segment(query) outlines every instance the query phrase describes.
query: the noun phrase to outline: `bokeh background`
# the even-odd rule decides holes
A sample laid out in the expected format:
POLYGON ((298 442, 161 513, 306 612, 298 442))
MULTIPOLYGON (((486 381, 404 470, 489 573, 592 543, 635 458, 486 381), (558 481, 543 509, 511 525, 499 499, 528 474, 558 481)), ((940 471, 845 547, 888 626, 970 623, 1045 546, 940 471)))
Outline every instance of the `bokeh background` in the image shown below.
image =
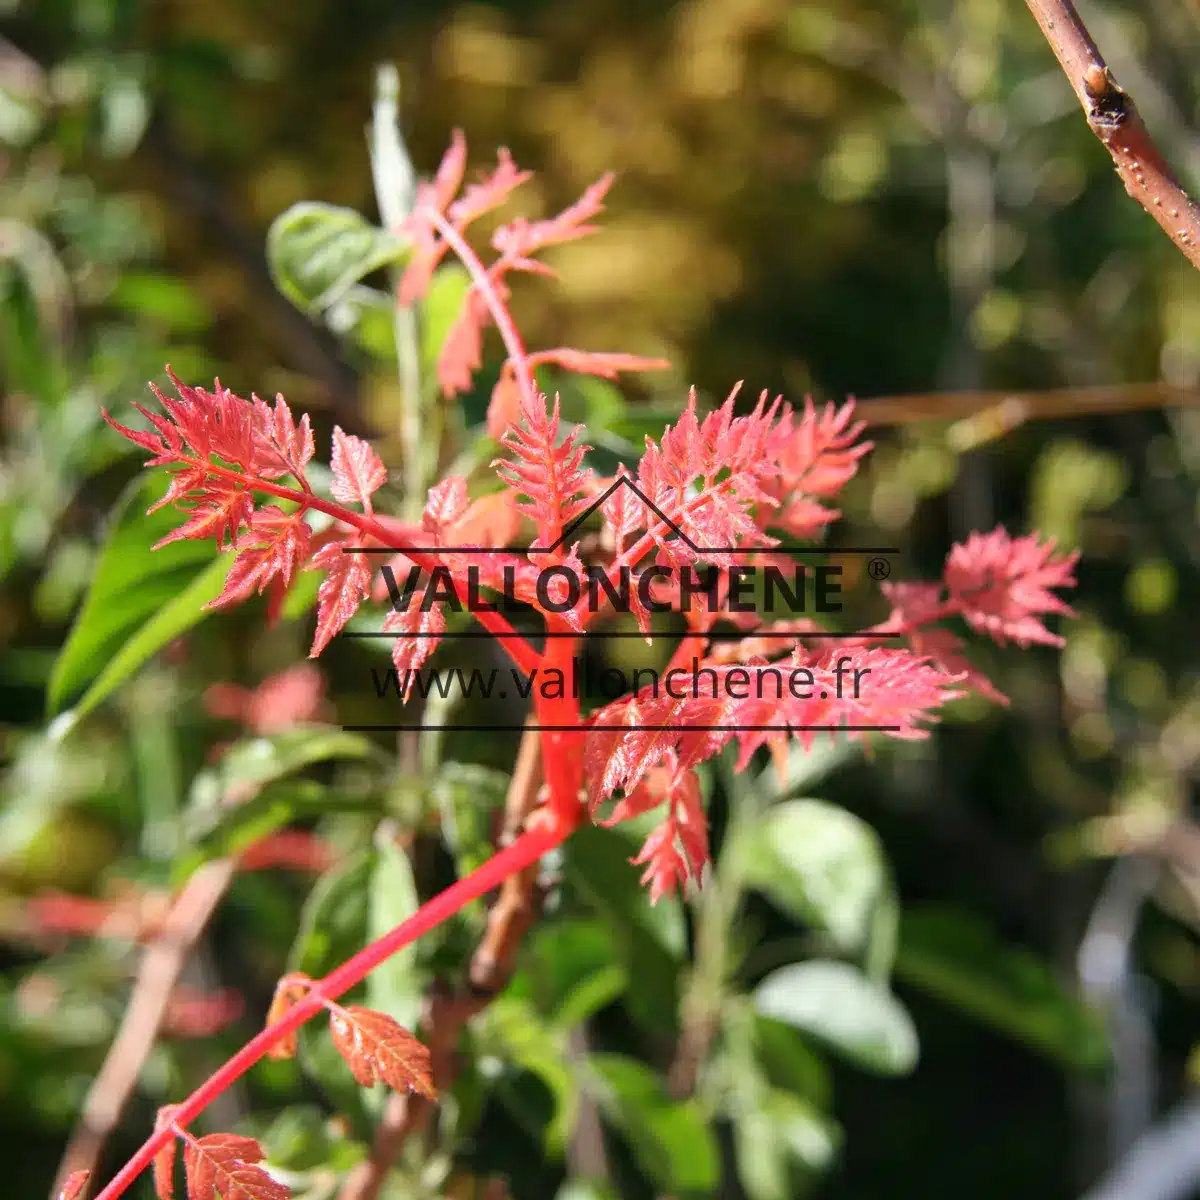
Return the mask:
MULTIPOLYGON (((634 380, 628 410, 678 411, 689 384, 717 400, 738 380, 797 398, 858 396, 878 447, 845 497, 845 543, 870 537, 902 546, 905 573, 935 575, 950 544, 975 529, 1041 530, 1082 553, 1076 608, 1062 652, 981 650, 978 660, 1014 702, 1009 709, 963 704, 929 743, 843 764, 820 787, 879 831, 903 908, 896 985, 921 1035, 920 1067, 889 1079, 832 1060, 828 1112, 842 1130, 839 1154, 812 1186, 829 1197, 1076 1197, 1193 1086, 1200 982, 1200 833, 1192 822, 1200 749, 1196 600, 1200 597, 1200 279, 1121 187, 1023 4, 1015 0, 681 0, 402 4, 371 0, 4 0, 0 5, 0 733, 7 765, 0 818, 0 912, 7 942, 0 1023, 0 1146, 8 1196, 45 1195, 76 1112, 122 1013, 130 953, 63 944, 47 961, 28 940, 26 900, 48 889, 96 895, 113 875, 151 877, 170 851, 157 841, 212 744, 232 735, 201 699, 216 678, 252 687, 307 653, 303 618, 263 636, 251 615, 209 622, 186 653, 160 657, 57 749, 44 741, 47 681, 95 567, 104 521, 139 462, 99 420, 101 406, 124 413, 168 361, 184 379, 286 397, 327 435, 335 420, 398 454, 399 399, 394 367, 291 305, 274 286, 263 249, 271 220, 299 200, 343 204, 377 220, 365 134, 380 62, 399 67, 404 138, 419 171, 432 172, 456 125, 482 167, 501 144, 538 175, 520 194, 531 216, 558 210, 604 170, 618 173, 600 234, 554 255, 561 279, 518 287, 513 305, 529 342, 665 356, 673 370, 634 380), (1109 1036, 1107 1063, 1070 1005, 1088 1001, 1109 1036)), ((1186 184, 1200 187, 1200 7, 1192 0, 1087 4, 1092 32, 1186 184)), ((207 984, 246 987, 252 1014, 271 981, 249 963, 281 964, 307 885, 242 879, 203 947, 207 984)), ((131 1144, 166 1091, 202 1074, 252 1026, 238 1023, 216 1040, 171 1041, 153 1061, 112 1155, 131 1144)), ((777 939, 790 928, 764 906, 756 916, 777 939)), ((641 1054, 614 1021, 597 1034, 641 1054)), ((481 415, 494 369, 463 409, 481 415)), ((362 674, 346 649, 326 669, 362 674)), ((517 1194, 554 1195, 543 1178, 517 1194)))

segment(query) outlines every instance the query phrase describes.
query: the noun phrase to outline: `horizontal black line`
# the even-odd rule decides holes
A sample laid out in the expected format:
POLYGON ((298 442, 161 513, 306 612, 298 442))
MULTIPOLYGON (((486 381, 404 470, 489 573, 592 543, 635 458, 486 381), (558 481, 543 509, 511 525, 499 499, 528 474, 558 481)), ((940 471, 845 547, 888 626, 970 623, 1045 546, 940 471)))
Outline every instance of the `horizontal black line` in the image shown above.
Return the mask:
MULTIPOLYGON (((598 727, 611 732, 693 732, 771 732, 780 734, 802 732, 900 732, 900 725, 753 725, 749 726, 727 725, 689 725, 683 726, 628 725, 598 727)), ((434 732, 505 732, 522 733, 526 731, 587 733, 595 731, 596 727, 585 725, 437 725, 368 724, 364 725, 344 725, 340 728, 346 732, 394 732, 413 729, 434 732)))
MULTIPOLYGON (((555 639, 584 638, 591 640, 616 639, 639 639, 644 640, 645 636, 668 638, 690 636, 684 631, 650 631, 648 636, 636 631, 592 632, 577 633, 571 632, 498 632, 466 630, 442 634, 431 632, 345 631, 337 636, 350 639, 392 638, 501 639, 510 637, 555 639)), ((730 633, 713 632, 703 635, 707 640, 739 641, 760 638, 787 638, 791 637, 841 639, 866 638, 898 638, 904 635, 899 633, 837 632, 774 632, 766 631, 745 633, 738 631, 730 633)))
MULTIPOLYGON (((342 548, 342 553, 375 554, 391 555, 411 553, 432 554, 547 554, 556 552, 558 547, 517 546, 511 547, 441 546, 423 547, 416 546, 396 547, 361 547, 347 546, 342 548)), ((770 547, 697 547, 697 552, 702 554, 767 553, 788 553, 818 555, 898 555, 901 551, 895 547, 821 547, 778 545, 770 547)))

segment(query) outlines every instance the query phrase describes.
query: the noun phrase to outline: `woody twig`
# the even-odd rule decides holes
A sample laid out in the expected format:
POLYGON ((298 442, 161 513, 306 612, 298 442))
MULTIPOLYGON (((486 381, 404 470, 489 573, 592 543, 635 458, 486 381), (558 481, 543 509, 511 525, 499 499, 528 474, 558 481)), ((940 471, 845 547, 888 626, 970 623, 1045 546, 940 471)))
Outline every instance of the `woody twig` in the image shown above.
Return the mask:
POLYGON ((1120 88, 1071 0, 1027 0, 1028 6, 1054 52, 1084 110, 1089 126, 1109 152, 1128 193, 1144 207, 1193 265, 1200 269, 1200 209, 1188 196, 1159 151, 1129 95, 1120 88))

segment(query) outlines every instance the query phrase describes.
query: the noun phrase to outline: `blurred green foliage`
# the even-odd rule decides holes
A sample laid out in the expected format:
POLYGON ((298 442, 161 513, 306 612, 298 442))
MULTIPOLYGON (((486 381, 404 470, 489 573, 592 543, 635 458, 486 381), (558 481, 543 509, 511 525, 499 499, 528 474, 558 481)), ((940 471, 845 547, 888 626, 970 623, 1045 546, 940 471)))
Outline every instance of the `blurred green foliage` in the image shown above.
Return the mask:
MULTIPOLYGON (((976 415, 945 401, 869 402, 877 448, 845 497, 842 544, 873 537, 901 546, 908 576, 934 575, 951 541, 996 523, 1047 531, 1084 555, 1064 652, 979 652, 1011 708, 962 702, 930 743, 795 755, 783 784, 771 773, 708 779, 719 853, 711 882, 695 900, 647 908, 624 831, 583 830, 558 861, 557 906, 527 940, 515 980, 468 1030, 462 1074, 427 1144, 407 1146, 390 1194, 465 1196, 501 1172, 518 1198, 679 1195, 988 1197, 1073 1195, 1186 1088, 1200 982, 1195 806, 1200 734, 1194 599, 1200 592, 1200 408, 1106 407, 1043 420, 1002 403, 1009 391, 1158 379, 1195 390, 1200 372, 1200 296, 1193 271, 1120 187, 1023 6, 994 0, 870 5, 854 0, 688 0, 678 3, 245 4, 242 0, 8 0, 0 6, 0 718, 6 763, 0 814, 0 1107, 10 1195, 46 1195, 69 1129, 122 1015, 137 950, 123 937, 48 942, 29 924, 26 898, 48 888, 104 896, 121 880, 159 888, 285 824, 317 829, 338 858, 314 883, 284 872, 239 876, 196 955, 195 980, 241 988, 250 1015, 213 1040, 161 1039, 107 1157, 114 1163, 150 1125, 153 1106, 187 1091, 250 1032, 282 970, 324 971, 487 852, 516 739, 426 738, 418 758, 321 726, 238 736, 202 703, 214 681, 254 686, 308 653, 311 592, 264 632, 261 607, 199 623, 223 568, 193 542, 159 551, 136 455, 100 422, 102 407, 123 414, 164 367, 311 410, 323 446, 334 421, 372 437, 390 463, 405 446, 386 271, 402 250, 377 224, 365 138, 377 62, 398 63, 406 142, 421 171, 432 171, 456 123, 481 164, 502 144, 538 173, 521 198, 530 217, 553 211, 606 169, 619 173, 601 235, 557 250, 558 282, 519 289, 513 303, 528 343, 667 355, 676 366, 622 398, 605 383, 562 381, 565 416, 589 422, 599 464, 630 457, 680 409, 688 382, 719 399, 734 382, 823 398, 999 389, 976 415), (1146 904, 1112 915, 1110 861, 1132 854, 1155 866, 1146 904), (1104 933, 1127 938, 1132 965, 1112 979, 1096 971, 1091 948, 1104 933), (598 1120, 601 1154, 576 1132, 598 1120)), ((262 1066, 212 1119, 262 1135, 301 1196, 325 1197, 368 1146, 381 1106, 314 1035, 297 1063, 262 1066)), ((1194 4, 1096 4, 1094 33, 1185 180, 1200 179, 1194 4)), ((421 374, 457 470, 485 467, 493 447, 478 433, 495 369, 453 407, 435 400, 431 364, 465 283, 447 268, 426 305, 421 374)), ((411 1022, 425 986, 460 971, 484 920, 476 906, 371 980, 371 1001, 411 1022)), ((379 647, 341 642, 323 658, 336 721, 370 720, 379 702, 363 684, 379 647)), ((870 587, 848 621, 882 616, 870 587)))

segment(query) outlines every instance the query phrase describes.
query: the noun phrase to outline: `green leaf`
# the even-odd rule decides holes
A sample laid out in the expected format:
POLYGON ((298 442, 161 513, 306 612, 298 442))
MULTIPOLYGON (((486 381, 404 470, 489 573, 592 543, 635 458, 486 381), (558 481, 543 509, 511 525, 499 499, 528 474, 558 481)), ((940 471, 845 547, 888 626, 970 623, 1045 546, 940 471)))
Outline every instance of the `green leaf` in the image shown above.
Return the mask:
POLYGON ((599 921, 574 920, 557 922, 553 928, 541 928, 531 937, 526 970, 511 985, 514 991, 526 983, 539 1009, 553 1025, 562 1030, 573 1029, 621 996, 629 985, 629 974, 619 960, 619 951, 611 931, 599 921))
POLYGON ((370 883, 375 864, 374 850, 365 849, 348 856, 318 877, 302 908, 296 936, 289 955, 288 970, 301 972, 318 979, 365 945, 369 916, 370 883))
POLYGON ((808 921, 829 934, 840 951, 859 952, 867 943, 879 904, 888 897, 889 885, 882 850, 873 829, 843 808, 818 800, 804 799, 784 802, 770 809, 739 846, 738 862, 745 883, 761 891, 790 916, 808 921))
POLYGON ((874 983, 849 964, 830 960, 818 960, 786 966, 768 975, 753 992, 756 1011, 816 1037, 849 1060, 866 1069, 885 1075, 907 1074, 915 1065, 918 1057, 917 1034, 906 1011, 891 993, 874 983))
POLYGON ((315 316, 324 312, 364 277, 387 265, 403 261, 408 252, 408 245, 387 231, 371 225, 355 210, 314 202, 295 204, 274 220, 267 234, 267 261, 276 286, 297 307, 315 316))
POLYGON ((471 279, 466 270, 457 264, 447 264, 436 271, 422 300, 420 308, 420 355, 422 379, 435 380, 437 362, 449 331, 460 313, 471 285, 471 279))
POLYGON ((562 1185, 555 1196, 555 1200, 621 1200, 615 1190, 606 1182, 594 1180, 567 1179, 562 1185))
POLYGON ((673 1101, 666 1095, 659 1076, 637 1060, 613 1054, 593 1054, 587 1059, 598 1104, 611 1122, 622 1131, 642 1168, 664 1190, 686 1193, 711 1193, 717 1185, 719 1176, 719 1156, 715 1138, 696 1100, 673 1101))
POLYGON ((372 793, 354 794, 310 780, 285 780, 266 787, 238 805, 206 805, 184 816, 187 831, 195 844, 181 856, 173 868, 172 878, 178 885, 202 863, 213 858, 235 856, 259 840, 296 821, 337 812, 374 812, 381 807, 380 797, 372 793))
POLYGON ((476 1048, 479 1055, 491 1055, 534 1075, 543 1082, 554 1100, 554 1113, 545 1131, 546 1150, 557 1157, 564 1153, 570 1131, 574 1128, 578 1106, 578 1086, 568 1067, 563 1036, 541 1020, 533 1006, 521 999, 505 995, 490 1003, 478 1025, 476 1048))
POLYGON ((838 1130, 808 1103, 786 1092, 769 1087, 755 1089, 751 1102, 738 1105, 734 1117, 734 1133, 738 1176, 750 1200, 792 1200, 798 1193, 797 1167, 803 1175, 827 1170, 837 1152, 839 1141, 838 1130))
POLYGON ((686 938, 682 905, 677 896, 665 897, 653 907, 628 860, 637 853, 637 843, 624 832, 586 824, 573 835, 564 848, 567 875, 573 886, 601 916, 614 937, 629 977, 638 983, 623 997, 632 1015, 645 1027, 666 1033, 674 1030, 679 998, 679 966, 685 954, 686 938))
POLYGON ((966 914, 951 911, 919 910, 905 913, 901 921, 900 948, 896 966, 897 976, 1070 1068, 1083 1070, 1103 1068, 1109 1061, 1109 1047, 1100 1018, 1060 986, 1050 965, 1023 949, 1001 941, 985 924, 966 914))
POLYGON ((774 1019, 756 1015, 753 1020, 753 1034, 755 1057, 766 1081, 773 1086, 809 1099, 823 1106, 829 1103, 831 1092, 828 1062, 815 1052, 796 1030, 774 1019))
POLYGON ((212 828, 230 791, 243 792, 248 796, 255 790, 311 765, 337 759, 371 760, 384 761, 381 751, 365 736, 328 726, 296 726, 279 734, 258 736, 233 743, 215 766, 199 773, 193 782, 186 819, 190 829, 203 830, 212 828))
POLYGON ((219 594, 232 559, 219 555, 211 541, 182 540, 152 552, 151 547, 180 523, 179 513, 167 507, 147 516, 145 510, 160 497, 166 481, 157 477, 144 477, 131 484, 115 508, 106 542, 97 559, 91 586, 65 645, 53 669, 47 691, 49 715, 60 713, 68 700, 92 684, 75 709, 77 717, 92 709, 162 647, 207 616, 205 605, 219 594))
POLYGON ((109 297, 109 302, 137 316, 144 316, 161 322, 172 330, 182 333, 198 333, 211 327, 213 315, 208 305, 203 302, 186 282, 168 275, 145 272, 130 272, 120 278, 109 297))
POLYGON ((493 853, 491 838, 491 818, 503 803, 510 778, 503 772, 476 764, 448 761, 442 764, 432 785, 432 797, 437 807, 444 835, 455 860, 460 876, 465 876, 480 865, 493 853))
MULTIPOLYGON (((367 941, 373 941, 412 915, 420 904, 409 858, 395 842, 394 836, 385 836, 392 823, 385 822, 376 841, 376 858, 371 876, 367 941)), ((414 1029, 418 1021, 421 1002, 421 984, 416 971, 418 946, 414 942, 378 966, 367 978, 367 1006, 390 1015, 406 1028, 414 1029)))

